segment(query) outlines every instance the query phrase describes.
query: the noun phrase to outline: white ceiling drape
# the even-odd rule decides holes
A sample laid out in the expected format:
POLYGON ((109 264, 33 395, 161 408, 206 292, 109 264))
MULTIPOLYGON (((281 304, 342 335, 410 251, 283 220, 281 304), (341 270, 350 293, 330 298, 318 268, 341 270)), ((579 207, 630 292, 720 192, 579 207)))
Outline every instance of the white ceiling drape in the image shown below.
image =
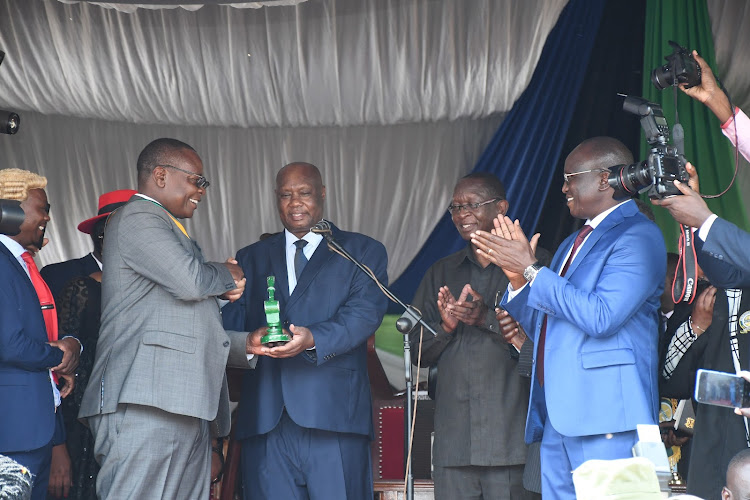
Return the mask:
MULTIPOLYGON (((280 229, 272 192, 275 171, 293 159, 313 162, 321 168, 328 191, 326 216, 345 229, 363 232, 383 241, 390 255, 389 276, 396 278, 413 257, 446 208, 455 180, 471 168, 504 116, 528 84, 545 41, 567 0, 310 0, 296 5, 247 10, 209 4, 196 11, 176 9, 120 11, 86 3, 67 4, 56 0, 6 0, 0 4, 0 48, 8 54, 0 70, 0 108, 18 111, 23 122, 16 136, 0 135, 0 168, 23 167, 48 176, 53 221, 49 227, 50 245, 39 255, 43 264, 82 255, 90 249, 90 241, 74 229, 80 221, 95 214, 98 194, 114 189, 135 187, 135 158, 144 145, 156 137, 171 136, 192 144, 202 156, 211 187, 189 228, 210 259, 224 259, 265 232, 280 229)), ((738 104, 750 109, 748 52, 750 12, 743 0, 708 0, 720 72, 738 104)))
POLYGON ((0 70, 0 107, 17 110, 23 119, 18 135, 0 137, 3 166, 21 166, 47 175, 53 220, 47 231, 52 243, 39 255, 44 264, 84 254, 91 245, 74 227, 95 212, 98 193, 114 189, 135 187, 135 158, 145 144, 156 137, 171 136, 184 140, 199 150, 212 186, 189 228, 210 258, 222 260, 263 233, 280 229, 273 196, 275 171, 293 159, 313 162, 321 168, 328 191, 325 215, 345 229, 363 232, 383 241, 390 254, 389 275, 395 278, 411 260, 446 208, 455 180, 471 168, 506 112, 528 83, 546 38, 566 1, 428 0, 311 0, 295 7, 278 7, 256 10, 210 5, 192 13, 184 10, 138 10, 130 14, 83 3, 69 5, 53 0, 8 0, 0 5, 0 47, 9 54, 0 70))
POLYGON ((84 2, 103 7, 117 10, 122 12, 133 13, 139 8, 154 10, 180 8, 193 11, 201 8, 206 4, 228 5, 235 8, 253 8, 257 9, 270 6, 286 6, 299 4, 308 0, 267 0, 251 2, 239 2, 224 0, 198 0, 200 1, 192 0, 158 0, 160 3, 148 3, 150 4, 137 3, 142 0, 130 1, 122 1, 119 3, 111 3, 99 2, 88 0, 59 0, 60 2, 70 4, 84 2))
POLYGON ((313 0, 295 7, 240 10, 222 6, 207 6, 196 12, 177 10, 139 10, 130 15, 84 3, 66 5, 54 0, 8 0, 1 6, 0 43, 8 55, 2 69, 0 97, 11 108, 43 113, 146 124, 248 127, 344 126, 478 118, 508 110, 528 82, 547 36, 567 0, 534 0, 523 2, 487 0, 313 0))

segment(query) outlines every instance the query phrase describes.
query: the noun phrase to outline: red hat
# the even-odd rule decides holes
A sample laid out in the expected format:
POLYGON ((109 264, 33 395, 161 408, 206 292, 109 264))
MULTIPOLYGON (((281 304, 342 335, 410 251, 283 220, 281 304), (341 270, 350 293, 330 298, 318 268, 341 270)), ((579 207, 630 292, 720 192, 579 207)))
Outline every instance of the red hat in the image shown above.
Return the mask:
POLYGON ((125 189, 127 190, 117 190, 102 194, 99 198, 98 207, 98 215, 81 222, 78 226, 78 230, 86 234, 90 234, 95 224, 100 220, 106 217, 115 210, 125 204, 137 191, 135 190, 125 189))

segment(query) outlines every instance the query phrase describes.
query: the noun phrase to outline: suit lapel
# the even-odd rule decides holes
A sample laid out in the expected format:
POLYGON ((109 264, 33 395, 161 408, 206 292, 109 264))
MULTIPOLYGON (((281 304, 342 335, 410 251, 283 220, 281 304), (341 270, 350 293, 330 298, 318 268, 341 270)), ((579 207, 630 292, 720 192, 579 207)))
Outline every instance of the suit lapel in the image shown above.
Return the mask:
POLYGON ((272 236, 272 240, 270 243, 270 255, 271 267, 275 280, 276 294, 281 296, 284 300, 279 303, 283 305, 289 298, 289 292, 287 270, 286 264, 285 237, 284 231, 281 231, 278 235, 272 236))
POLYGON ((9 261, 9 265, 17 271, 22 279, 21 281, 26 284, 29 290, 36 296, 36 292, 30 279, 26 272, 18 261, 13 255, 7 248, 4 244, 0 243, 0 252, 4 258, 5 258, 9 261))
POLYGON ((578 249, 577 254, 566 272, 566 276, 571 276, 582 262, 590 251, 596 244, 609 230, 622 222, 624 218, 623 214, 623 210, 627 205, 624 204, 618 207, 603 220, 590 234, 582 246, 578 249))
MULTIPOLYGON (((334 254, 328 248, 326 241, 322 240, 309 261, 305 266, 303 271, 288 302, 287 307, 291 307, 310 285, 315 278, 334 254)), ((337 238, 341 233, 334 229, 334 234, 337 238)))

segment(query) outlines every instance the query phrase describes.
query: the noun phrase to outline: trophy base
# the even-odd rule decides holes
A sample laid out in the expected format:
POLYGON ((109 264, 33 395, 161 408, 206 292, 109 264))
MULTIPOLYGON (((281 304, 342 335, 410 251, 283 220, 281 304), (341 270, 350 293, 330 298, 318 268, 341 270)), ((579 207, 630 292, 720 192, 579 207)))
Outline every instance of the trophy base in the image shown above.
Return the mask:
POLYGON ((291 340, 289 336, 283 332, 275 333, 270 333, 270 332, 261 338, 261 343, 268 347, 274 347, 286 344, 291 340))

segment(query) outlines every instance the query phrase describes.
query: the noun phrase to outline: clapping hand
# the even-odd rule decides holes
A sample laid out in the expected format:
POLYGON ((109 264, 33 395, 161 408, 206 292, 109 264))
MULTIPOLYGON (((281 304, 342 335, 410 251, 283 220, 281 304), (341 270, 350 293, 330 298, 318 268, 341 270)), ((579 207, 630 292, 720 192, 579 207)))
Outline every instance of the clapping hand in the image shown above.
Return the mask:
POLYGON ((463 288, 458 300, 447 304, 446 309, 453 318, 468 325, 477 326, 482 326, 485 324, 488 307, 484 302, 483 298, 479 293, 472 289, 471 284, 466 284, 463 288))
POLYGON ((540 234, 536 233, 530 242, 521 228, 518 219, 514 222, 506 216, 499 215, 494 221, 495 229, 490 233, 483 231, 477 231, 471 234, 471 242, 477 249, 477 253, 482 253, 494 264, 502 268, 515 290, 521 287, 527 282, 523 277, 523 271, 530 265, 537 261, 535 253, 540 234))

